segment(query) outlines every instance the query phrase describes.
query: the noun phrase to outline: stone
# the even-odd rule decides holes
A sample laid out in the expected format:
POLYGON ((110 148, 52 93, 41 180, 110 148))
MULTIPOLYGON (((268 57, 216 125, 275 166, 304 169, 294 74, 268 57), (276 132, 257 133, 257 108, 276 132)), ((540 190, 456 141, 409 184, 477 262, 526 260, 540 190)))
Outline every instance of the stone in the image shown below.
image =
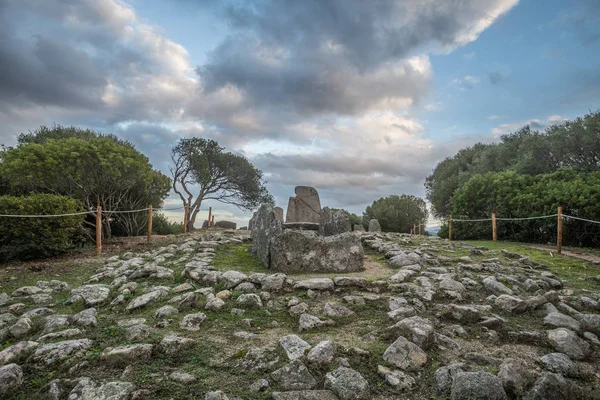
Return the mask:
POLYGON ((396 254, 387 261, 391 266, 399 268, 405 267, 417 264, 418 265, 421 260, 420 256, 415 253, 411 253, 407 254, 403 253, 394 253, 396 254))
POLYGON ((25 337, 33 330, 33 323, 29 318, 25 317, 21 317, 15 324, 8 328, 9 331, 13 338, 20 339, 25 337))
POLYGON ((193 290, 194 288, 191 284, 186 282, 186 283, 181 284, 173 288, 172 287, 172 292, 175 293, 181 293, 186 291, 193 290))
POLYGON ((135 389, 135 385, 131 383, 115 381, 113 382, 97 383, 87 378, 81 378, 77 384, 69 394, 68 399, 71 400, 128 400, 135 389))
POLYGON ((70 340, 47 344, 37 347, 31 359, 35 363, 43 364, 49 366, 61 361, 68 357, 77 357, 83 355, 92 345, 92 340, 88 339, 77 339, 75 340, 70 340))
POLYGON ((461 400, 465 399, 474 400, 507 400, 507 396, 499 378, 487 372, 461 372, 457 373, 452 384, 451 395, 451 400, 461 400))
POLYGON ((356 277, 347 277, 334 277, 333 281, 335 286, 344 287, 357 287, 364 288, 368 287, 369 283, 366 278, 356 277))
POLYGON ((600 314, 581 314, 577 317, 584 330, 600 335, 600 314))
POLYGON ((42 316, 50 314, 53 314, 54 312, 52 309, 44 307, 40 307, 42 308, 36 308, 28 311, 23 314, 22 314, 21 318, 33 318, 42 316))
POLYGON ((0 293, 0 306, 3 306, 9 303, 11 299, 9 295, 5 293, 0 293))
POLYGON ((17 289, 10 295, 13 297, 22 297, 29 296, 43 292, 42 291, 42 289, 36 286, 25 286, 17 289))
POLYGON ((526 311, 527 303, 520 299, 516 297, 507 294, 503 294, 499 296, 494 300, 494 306, 504 311, 516 313, 526 311))
POLYGON ((550 353, 540 358, 540 362, 545 369, 551 372, 558 373, 562 375, 567 377, 576 378, 580 376, 580 372, 579 368, 566 354, 560 353, 550 353))
POLYGON ((283 223, 284 221, 284 211, 282 207, 280 207, 276 206, 275 208, 274 206, 274 211, 277 218, 283 223))
POLYGON ((34 349, 38 347, 38 343, 33 341, 22 341, 24 342, 19 342, 0 351, 0 365, 3 365, 17 362, 27 357, 34 349))
POLYGON ((401 270, 399 271, 391 277, 390 276, 389 281, 392 283, 401 283, 406 281, 413 276, 414 276, 418 273, 414 271, 406 269, 407 270, 401 270))
POLYGON ((47 333, 52 332, 58 329, 69 325, 69 315, 51 315, 44 318, 44 329, 42 333, 47 333))
POLYGON ((324 387, 333 391, 337 395, 340 400, 367 400, 371 398, 371 396, 368 382, 360 373, 350 368, 344 367, 340 367, 335 370, 326 374, 325 378, 324 387))
POLYGON ((83 332, 79 329, 75 328, 71 329, 69 329, 63 330, 58 332, 50 333, 43 335, 38 338, 38 341, 43 342, 56 339, 66 339, 71 338, 77 336, 78 336, 83 332))
POLYGON ((263 307, 263 304, 261 299, 259 295, 250 293, 252 294, 244 294, 240 295, 237 299, 237 304, 243 307, 250 308, 259 308, 263 307))
POLYGON ((129 345, 106 348, 100 356, 100 359, 110 364, 119 365, 125 365, 150 359, 152 354, 153 344, 135 344, 129 345))
POLYGON ((404 319, 408 317, 411 317, 416 315, 416 311, 413 307, 407 306, 401 306, 387 313, 388 317, 394 321, 397 322, 404 319))
POLYGON ((299 325, 299 332, 316 329, 332 324, 330 322, 324 321, 317 317, 306 313, 300 314, 299 325))
POLYGON ((205 400, 229 400, 229 399, 225 394, 225 393, 219 390, 218 391, 208 392, 205 395, 205 400))
POLYGON ((173 306, 169 305, 165 305, 165 306, 158 308, 152 315, 153 318, 160 319, 179 314, 179 310, 173 306))
POLYGON ((332 391, 326 390, 304 390, 300 391, 276 392, 272 393, 273 400, 339 400, 333 393, 332 391))
MULTIPOLYGON (((231 291, 227 290, 223 290, 216 293, 215 297, 219 299, 224 300, 230 299, 232 295, 231 291)), ((208 297, 208 294, 207 295, 208 297)))
POLYGON ((278 369, 271 373, 271 377, 285 390, 307 390, 315 388, 317 382, 313 376, 310 373, 306 367, 300 360, 297 359, 292 361, 288 364, 278 369))
POLYGON ((221 220, 223 221, 219 221, 215 222, 214 226, 218 228, 235 230, 236 228, 237 230, 237 223, 229 221, 221 220))
POLYGON ((174 271, 168 268, 163 267, 156 265, 151 264, 147 264, 139 268, 130 275, 129 279, 149 278, 160 279, 172 279, 173 277, 174 271))
POLYGON ((235 291, 242 292, 251 292, 256 290, 256 286, 253 283, 249 282, 242 282, 234 288, 235 291))
POLYGON ((383 359, 388 362, 403 370, 414 371, 421 369, 427 362, 427 355, 420 347, 401 336, 396 341, 387 348, 383 355, 383 359))
POLYGON ((143 324, 134 325, 126 328, 125 333, 126 339, 129 341, 133 341, 146 339, 152 334, 154 330, 150 326, 143 324))
POLYGON ((341 209, 331 209, 328 207, 324 207, 321 211, 319 225, 319 234, 322 236, 330 236, 351 231, 351 225, 348 212, 341 209))
POLYGON ((298 336, 296 335, 288 335, 280 338, 279 343, 282 348, 286 354, 289 360, 294 360, 299 358, 303 356, 307 350, 311 348, 310 344, 309 344, 298 336))
POLYGON ((270 385, 269 381, 265 379, 258 379, 258 380, 252 383, 249 388, 250 391, 256 393, 265 391, 269 389, 270 385))
POLYGON ((94 284, 90 285, 85 285, 75 288, 71 290, 71 296, 79 296, 84 300, 85 305, 89 306, 93 306, 98 305, 102 303, 109 297, 110 293, 110 289, 108 285, 98 284, 94 284))
POLYGON ((281 272, 276 274, 268 275, 262 280, 261 285, 261 289, 269 291, 278 291, 282 289, 286 280, 287 276, 281 272))
POLYGON ((11 313, 3 313, 5 314, 0 314, 0 327, 6 326, 8 324, 17 320, 17 317, 11 313))
POLYGON ((365 230, 364 226, 361 224, 354 224, 353 227, 353 231, 360 232, 364 232, 365 230))
POLYGON ((229 289, 236 287, 239 284, 247 279, 247 275, 237 271, 230 270, 225 272, 221 275, 219 280, 229 289))
POLYGON ((193 314, 189 314, 183 317, 178 326, 182 329, 190 331, 199 331, 202 324, 207 318, 205 314, 201 313, 197 313, 193 314))
POLYGON ((574 385, 570 385, 568 381, 561 375, 549 372, 544 372, 536 381, 532 389, 528 392, 524 398, 526 400, 546 400, 550 399, 555 400, 564 400, 579 399, 573 388, 574 385))
POLYGON ((7 395, 11 393, 16 391, 23 383, 23 373, 21 369, 18 365, 13 363, 0 367, 0 395, 7 395))
POLYGON ((307 359, 309 363, 320 365, 326 365, 330 363, 333 359, 335 355, 335 346, 332 341, 323 341, 319 343, 308 352, 307 359))
POLYGON ((127 305, 126 310, 129 311, 144 307, 155 302, 159 300, 167 295, 167 293, 161 290, 155 290, 135 298, 127 305))
POLYGON ((41 294, 36 294, 29 297, 29 299, 33 301, 34 304, 39 305, 45 305, 53 303, 54 299, 50 295, 43 293, 41 294))
POLYGON ((499 296, 503 294, 512 295, 513 291, 507 287, 502 283, 497 281, 495 277, 490 276, 484 279, 483 282, 485 290, 489 293, 499 296))
POLYGON ((474 306, 464 305, 449 304, 449 305, 442 307, 442 311, 441 315, 452 320, 463 323, 474 323, 478 322, 481 318, 481 313, 478 308, 474 306))
POLYGON ((381 227, 378 220, 376 219, 371 219, 369 222, 368 228, 368 232, 381 232, 381 227))
POLYGON ((169 375, 169 379, 172 381, 184 384, 189 384, 197 381, 197 379, 195 376, 185 372, 181 371, 174 371, 169 375))
POLYGON ((204 309, 207 310, 216 312, 220 310, 225 306, 225 302, 220 298, 214 297, 216 296, 212 294, 208 294, 207 296, 206 303, 204 309))
POLYGON ((330 272, 334 273, 345 272, 354 272, 364 270, 363 263, 364 250, 359 236, 351 232, 326 237, 318 236, 309 231, 286 230, 281 234, 274 237, 271 243, 270 254, 270 268, 277 271, 288 272, 330 272))
POLYGON ((462 283, 450 278, 444 278, 439 284, 440 289, 454 291, 461 293, 464 293, 466 290, 465 286, 462 283))
POLYGON ((442 367, 436 370, 434 374, 434 378, 436 386, 436 393, 441 396, 449 397, 454 379, 459 372, 464 372, 464 364, 459 363, 446 366, 442 367))
POLYGON ((197 343, 192 339, 186 338, 171 334, 164 337, 159 344, 159 347, 165 354, 170 355, 178 354, 183 351, 187 350, 193 347, 197 343))
POLYGON ((362 296, 358 296, 348 295, 349 296, 344 296, 343 299, 346 303, 354 305, 364 305, 366 304, 365 300, 362 296))
POLYGON ((520 397, 524 394, 526 389, 528 386, 530 377, 529 370, 525 364, 518 360, 508 359, 501 364, 498 376, 506 393, 514 397, 520 397))
POLYGON ((392 330, 396 333, 411 339, 411 341, 421 348, 428 349, 433 343, 433 339, 434 327, 430 320, 417 316, 413 316, 401 320, 394 325, 393 324, 392 330))
POLYGON ((91 326, 97 326, 97 321, 96 317, 97 315, 97 310, 94 308, 89 308, 73 315, 71 318, 73 324, 86 327, 91 326))
POLYGON ((306 186, 297 186, 295 189, 296 196, 289 199, 286 217, 286 222, 308 222, 319 223, 320 219, 321 207, 320 201, 318 193, 314 188, 306 186))
POLYGON ((397 392, 399 392, 412 389, 416 383, 414 379, 409 375, 401 371, 397 370, 392 370, 388 368, 378 364, 378 374, 384 377, 386 383, 390 386, 397 392))
POLYGON ((547 337, 550 344, 557 351, 566 354, 573 359, 578 360, 582 360, 586 358, 590 352, 590 345, 582 339, 574 332, 565 328, 556 328, 558 329, 551 330, 547 332, 547 337))
POLYGON ((579 322, 573 318, 559 312, 549 312, 544 319, 544 324, 555 328, 562 327, 570 329, 577 332, 581 331, 581 326, 579 322))
POLYGON ((302 289, 323 290, 328 290, 334 288, 334 281, 329 278, 313 278, 309 279, 298 281, 294 284, 295 289, 302 289))
POLYGON ((349 317, 355 315, 355 312, 346 307, 336 303, 330 302, 326 302, 323 308, 323 314, 328 317, 333 318, 338 318, 349 317))
POLYGON ((253 219, 251 234, 252 238, 252 252, 256 254, 266 267, 270 267, 271 261, 271 243, 273 239, 281 234, 283 230, 282 226, 282 222, 277 216, 272 206, 263 203, 253 219))

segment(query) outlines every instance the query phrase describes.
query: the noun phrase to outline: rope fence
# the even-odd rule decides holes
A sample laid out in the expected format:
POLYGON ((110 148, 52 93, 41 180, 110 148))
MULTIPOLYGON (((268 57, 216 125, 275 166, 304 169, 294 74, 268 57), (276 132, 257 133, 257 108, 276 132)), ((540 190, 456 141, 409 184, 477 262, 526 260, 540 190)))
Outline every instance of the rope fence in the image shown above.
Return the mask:
POLYGON ((492 233, 493 241, 497 241, 497 221, 518 221, 542 219, 553 218, 557 218, 557 253, 561 254, 562 248, 563 224, 563 219, 570 219, 584 221, 590 223, 600 224, 600 221, 597 221, 579 217, 563 214, 562 207, 558 207, 558 211, 556 214, 532 217, 512 218, 497 218, 495 213, 492 213, 491 218, 475 219, 460 219, 462 218, 454 219, 451 214, 448 221, 449 231, 449 240, 452 240, 452 232, 453 222, 483 222, 492 221, 492 233))
MULTIPOLYGON (((85 215, 94 215, 96 218, 96 252, 99 256, 102 252, 102 213, 111 215, 114 214, 130 214, 140 212, 148 212, 148 229, 147 240, 150 244, 152 235, 152 218, 153 212, 160 211, 171 211, 184 209, 184 233, 188 232, 189 205, 186 204, 185 206, 153 209, 151 204, 146 208, 131 210, 123 210, 103 211, 101 206, 98 206, 96 210, 85 211, 81 212, 73 213, 38 215, 4 214, 0 214, 0 217, 9 218, 48 218, 65 217, 85 215)), ((214 214, 211 219, 212 207, 209 207, 208 222, 208 227, 214 226, 214 214)))

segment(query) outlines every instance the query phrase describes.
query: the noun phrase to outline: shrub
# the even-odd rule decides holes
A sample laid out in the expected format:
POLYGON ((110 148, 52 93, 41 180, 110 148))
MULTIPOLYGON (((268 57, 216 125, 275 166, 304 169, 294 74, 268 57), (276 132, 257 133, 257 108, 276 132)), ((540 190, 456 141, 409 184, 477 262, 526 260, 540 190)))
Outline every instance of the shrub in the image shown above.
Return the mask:
MULTIPOLYGON (((33 259, 54 256, 65 252, 84 242, 84 232, 82 225, 85 215, 45 218, 16 218, 0 217, 0 261, 33 259)), ((12 196, 0 196, 0 214, 27 215, 46 215, 75 213, 82 211, 77 201, 68 197, 48 194, 34 194, 34 195, 18 197, 12 196)))
POLYGON ((163 235, 179 234, 184 233, 184 226, 183 222, 178 223, 169 221, 165 215, 161 213, 157 213, 153 215, 152 228, 154 234, 163 235))

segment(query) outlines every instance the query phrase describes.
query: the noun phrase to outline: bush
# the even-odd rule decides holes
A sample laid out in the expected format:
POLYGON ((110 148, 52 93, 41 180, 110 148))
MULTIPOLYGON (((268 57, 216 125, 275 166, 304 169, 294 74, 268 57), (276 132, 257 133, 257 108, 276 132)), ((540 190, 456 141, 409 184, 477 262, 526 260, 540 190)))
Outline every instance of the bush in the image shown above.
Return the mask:
POLYGON ((377 219, 383 232, 400 232, 409 233, 413 225, 418 225, 421 220, 423 222, 427 220, 428 214, 425 201, 412 195, 406 195, 394 195, 374 201, 371 206, 367 206, 363 216, 363 225, 367 227, 371 219, 377 219))
MULTIPOLYGON (((56 256, 73 248, 84 241, 84 232, 82 225, 85 215, 48 218, 18 218, 0 217, 0 262, 11 260, 23 260, 56 256)), ((11 196, 0 196, 0 208, 2 214, 25 215, 46 215, 82 212, 76 200, 67 197, 48 194, 35 194, 28 196, 19 197, 11 196)))
POLYGON ((184 233, 184 226, 183 222, 178 223, 169 221, 165 215, 161 213, 156 213, 153 217, 152 229, 154 234, 161 235, 181 234, 184 233))

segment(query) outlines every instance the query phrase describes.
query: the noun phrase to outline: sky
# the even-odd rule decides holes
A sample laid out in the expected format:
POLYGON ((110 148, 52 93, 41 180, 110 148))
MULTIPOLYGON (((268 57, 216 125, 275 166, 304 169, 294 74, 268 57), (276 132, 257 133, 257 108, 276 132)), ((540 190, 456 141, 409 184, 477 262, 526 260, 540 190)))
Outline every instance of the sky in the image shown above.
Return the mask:
MULTIPOLYGON (((266 184, 279 206, 285 208, 297 185, 313 186, 319 191, 322 206, 343 208, 360 215, 375 199, 399 193, 425 197, 424 180, 440 161, 477 142, 492 142, 524 125, 540 129, 600 109, 600 2, 596 0, 303 0, 0 0, 0 144, 15 145, 17 135, 53 123, 94 129, 127 139, 149 158, 154 167, 169 175, 170 149, 181 137, 213 138, 228 150, 245 156, 264 173, 266 184)), ((211 205, 217 220, 231 220, 244 227, 252 214, 231 206, 204 202, 198 221, 204 219, 211 205)), ((171 208, 182 203, 172 194, 164 205, 171 208)), ((181 213, 169 212, 170 219, 181 220, 181 213)))

